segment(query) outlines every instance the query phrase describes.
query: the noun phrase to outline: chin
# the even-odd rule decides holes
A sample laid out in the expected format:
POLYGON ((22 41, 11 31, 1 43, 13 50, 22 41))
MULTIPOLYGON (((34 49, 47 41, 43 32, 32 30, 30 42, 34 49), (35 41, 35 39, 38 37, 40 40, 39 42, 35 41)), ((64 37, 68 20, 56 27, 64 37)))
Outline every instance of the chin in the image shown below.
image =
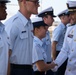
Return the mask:
POLYGON ((5 20, 7 18, 5 17, 4 17, 0 20, 5 20))
POLYGON ((38 12, 34 12, 33 14, 38 14, 38 12))
POLYGON ((45 34, 45 36, 43 38, 47 36, 45 34))

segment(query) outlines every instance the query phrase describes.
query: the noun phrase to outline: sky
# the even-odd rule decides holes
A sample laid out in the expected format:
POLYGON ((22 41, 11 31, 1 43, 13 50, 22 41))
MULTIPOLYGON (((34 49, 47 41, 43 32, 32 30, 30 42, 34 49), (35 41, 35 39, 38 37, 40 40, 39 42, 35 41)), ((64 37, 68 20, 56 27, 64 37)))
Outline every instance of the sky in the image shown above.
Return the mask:
MULTIPOLYGON (((54 8, 54 14, 56 15, 67 8, 66 5, 67 0, 40 0, 40 4, 39 11, 40 12, 45 9, 51 6, 54 8)), ((9 0, 11 1, 10 5, 8 2, 7 6, 7 10, 8 14, 7 19, 15 14, 18 10, 19 9, 18 6, 17 0, 9 0)), ((58 17, 54 19, 57 21, 60 21, 58 17)))

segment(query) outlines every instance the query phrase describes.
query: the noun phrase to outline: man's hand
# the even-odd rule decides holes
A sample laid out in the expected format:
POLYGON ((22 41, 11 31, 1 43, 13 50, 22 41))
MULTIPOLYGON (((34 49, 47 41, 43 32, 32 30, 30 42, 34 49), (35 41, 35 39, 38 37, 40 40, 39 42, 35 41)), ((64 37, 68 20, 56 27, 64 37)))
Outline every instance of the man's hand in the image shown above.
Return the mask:
POLYGON ((51 64, 52 68, 54 68, 55 66, 59 66, 53 62, 51 64))
POLYGON ((50 64, 52 65, 52 69, 51 70, 55 72, 57 71, 58 67, 58 65, 54 63, 54 61, 50 64))

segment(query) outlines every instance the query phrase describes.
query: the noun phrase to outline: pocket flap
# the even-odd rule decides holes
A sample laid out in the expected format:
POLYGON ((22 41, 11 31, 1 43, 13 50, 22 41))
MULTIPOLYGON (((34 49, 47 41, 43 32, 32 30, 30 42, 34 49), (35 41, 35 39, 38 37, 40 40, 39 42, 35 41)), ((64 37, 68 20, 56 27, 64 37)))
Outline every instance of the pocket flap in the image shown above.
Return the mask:
POLYGON ((28 38, 28 34, 29 33, 25 32, 20 34, 20 38, 23 39, 28 38))

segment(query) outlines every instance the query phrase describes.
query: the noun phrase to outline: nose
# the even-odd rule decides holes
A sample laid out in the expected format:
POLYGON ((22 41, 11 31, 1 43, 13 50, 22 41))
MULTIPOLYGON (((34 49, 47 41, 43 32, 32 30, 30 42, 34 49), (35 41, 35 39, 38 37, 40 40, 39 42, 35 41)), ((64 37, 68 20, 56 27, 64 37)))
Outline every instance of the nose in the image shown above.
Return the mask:
POLYGON ((7 9, 7 7, 5 5, 5 9, 7 9))
POLYGON ((37 4, 39 8, 40 6, 39 2, 38 4, 37 4))
POLYGON ((7 9, 6 4, 4 4, 3 7, 3 9, 7 9))

